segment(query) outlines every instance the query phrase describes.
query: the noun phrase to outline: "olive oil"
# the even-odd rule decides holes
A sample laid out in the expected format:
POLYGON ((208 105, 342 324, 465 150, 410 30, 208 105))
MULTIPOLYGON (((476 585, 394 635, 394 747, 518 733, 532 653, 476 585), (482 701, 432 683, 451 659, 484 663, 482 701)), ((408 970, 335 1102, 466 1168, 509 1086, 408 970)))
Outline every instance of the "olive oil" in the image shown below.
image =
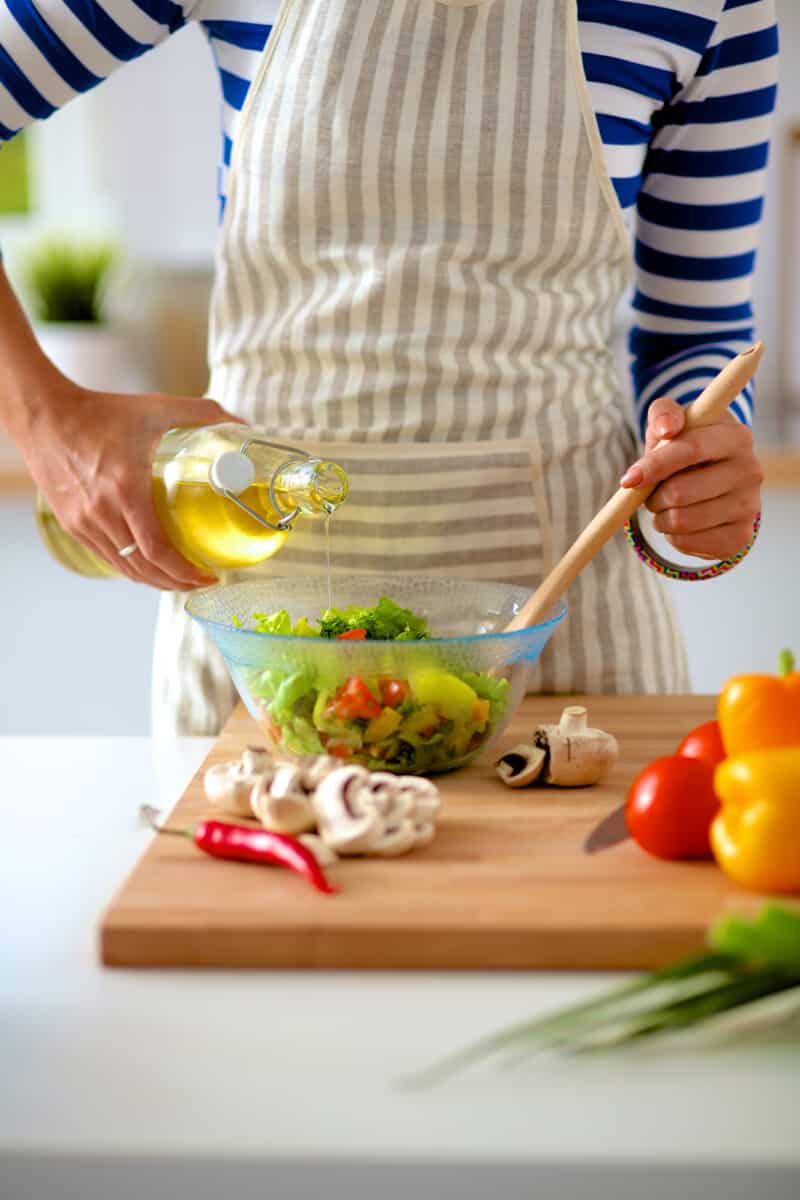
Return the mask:
POLYGON ((36 494, 35 515, 38 529, 41 539, 55 560, 61 565, 74 573, 92 578, 116 577, 117 573, 112 566, 63 530, 49 505, 41 493, 36 494))
MULTIPOLYGON (((165 532, 181 555, 199 568, 217 570, 243 568, 257 564, 273 556, 286 540, 287 532, 266 529, 252 517, 202 482, 181 481, 168 489, 163 477, 155 476, 153 480, 153 496, 155 508, 165 532)), ((247 488, 240 497, 248 506, 272 523, 277 523, 280 518, 270 505, 268 484, 258 484, 247 488)))
MULTIPOLYGON (((152 465, 152 493, 155 510, 167 537, 184 557, 199 568, 216 573, 253 566, 274 556, 286 541, 295 519, 301 515, 323 516, 327 522, 349 493, 346 473, 336 464, 307 456, 302 451, 269 442, 241 424, 226 424, 203 428, 172 430, 161 440, 152 465)), ((37 496, 36 518, 42 539, 58 562, 74 572, 95 578, 114 577, 118 572, 62 529, 43 496, 37 496)))
POLYGON ((333 595, 332 578, 331 555, 331 525, 332 513, 328 513, 325 517, 325 524, 324 524, 326 544, 326 560, 327 582, 328 604, 329 609, 333 608, 333 595))

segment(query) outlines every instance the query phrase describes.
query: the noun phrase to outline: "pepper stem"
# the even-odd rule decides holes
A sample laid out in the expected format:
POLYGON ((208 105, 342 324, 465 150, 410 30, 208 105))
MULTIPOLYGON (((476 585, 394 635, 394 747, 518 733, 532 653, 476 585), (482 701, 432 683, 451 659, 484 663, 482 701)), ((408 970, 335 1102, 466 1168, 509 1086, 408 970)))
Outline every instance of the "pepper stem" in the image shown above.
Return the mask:
POLYGON ((783 649, 779 655, 779 667, 778 672, 779 676, 784 678, 794 672, 795 666, 795 660, 793 652, 788 649, 783 649))
POLYGON ((163 826, 160 822, 160 810, 150 805, 140 805, 140 815, 155 832, 162 834, 169 834, 193 839, 194 833, 193 829, 176 829, 163 826))

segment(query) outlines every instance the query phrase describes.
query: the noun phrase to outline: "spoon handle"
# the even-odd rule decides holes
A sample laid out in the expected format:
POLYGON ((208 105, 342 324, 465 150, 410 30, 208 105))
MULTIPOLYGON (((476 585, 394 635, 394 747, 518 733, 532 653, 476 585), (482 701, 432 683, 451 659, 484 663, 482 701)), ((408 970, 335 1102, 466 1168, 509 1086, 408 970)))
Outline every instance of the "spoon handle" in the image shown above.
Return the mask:
MULTIPOLYGON (((507 626, 508 632, 532 626, 543 620, 582 570, 646 499, 654 488, 647 486, 636 488, 620 488, 595 516, 507 626)), ((715 423, 752 377, 762 356, 764 342, 759 342, 731 360, 686 409, 686 430, 715 423)))

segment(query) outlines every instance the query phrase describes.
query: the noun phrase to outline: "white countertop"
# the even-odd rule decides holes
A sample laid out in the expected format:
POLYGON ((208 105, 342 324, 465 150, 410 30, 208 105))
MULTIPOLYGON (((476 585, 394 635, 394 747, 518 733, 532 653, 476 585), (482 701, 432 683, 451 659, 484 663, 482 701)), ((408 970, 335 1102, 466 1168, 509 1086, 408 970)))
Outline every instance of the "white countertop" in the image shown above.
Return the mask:
POLYGON ((435 1090, 408 1092, 397 1086, 403 1075, 500 1026, 596 992, 612 980, 611 975, 137 971, 101 969, 95 948, 99 915, 150 837, 136 822, 139 802, 173 803, 211 745, 202 738, 154 746, 146 739, 3 738, 0 743, 5 779, 0 864, 0 1192, 1 1200, 127 1200, 134 1197, 278 1197, 426 1196, 449 1197, 609 1198, 694 1196, 776 1200, 800 1195, 800 1021, 741 1040, 698 1047, 641 1046, 612 1055, 578 1058, 548 1055, 508 1074, 488 1063, 435 1090))

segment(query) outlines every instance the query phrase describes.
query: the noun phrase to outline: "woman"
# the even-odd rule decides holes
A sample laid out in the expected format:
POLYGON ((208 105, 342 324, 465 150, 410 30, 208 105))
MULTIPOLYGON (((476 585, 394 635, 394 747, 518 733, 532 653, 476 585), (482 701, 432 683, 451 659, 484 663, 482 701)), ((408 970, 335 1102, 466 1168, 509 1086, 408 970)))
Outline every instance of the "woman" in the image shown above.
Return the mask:
MULTIPOLYGON (((676 547, 700 558, 727 559, 752 541, 761 475, 751 442, 752 395, 741 395, 727 419, 699 433, 683 434, 682 408, 721 366, 753 339, 750 288, 775 83, 776 35, 773 0, 700 0, 690 6, 611 0, 413 0, 196 0, 14 0, 0 20, 0 136, 6 137, 192 19, 201 21, 216 54, 223 93, 223 212, 211 317, 209 393, 224 409, 284 440, 325 448, 352 476, 352 497, 335 526, 335 563, 341 573, 382 568, 531 583, 558 557, 619 482, 658 484, 649 505, 676 547), (634 282, 633 376, 644 455, 639 459, 609 350, 614 316, 631 278, 634 282)), ((65 380, 43 359, 5 282, 0 282, 0 393, 4 422, 63 524, 132 578, 165 589, 157 638, 154 695, 157 727, 187 733, 214 733, 234 700, 225 667, 183 615, 180 592, 206 582, 166 545, 153 516, 147 475, 151 448, 164 428, 222 418, 213 401, 162 396, 127 399, 87 392, 65 380)), ((556 691, 680 691, 688 686, 682 642, 661 583, 617 537, 570 590, 570 615, 537 666, 533 686, 556 691)), ((280 572, 320 569, 316 531, 297 529, 275 563, 280 572)))

